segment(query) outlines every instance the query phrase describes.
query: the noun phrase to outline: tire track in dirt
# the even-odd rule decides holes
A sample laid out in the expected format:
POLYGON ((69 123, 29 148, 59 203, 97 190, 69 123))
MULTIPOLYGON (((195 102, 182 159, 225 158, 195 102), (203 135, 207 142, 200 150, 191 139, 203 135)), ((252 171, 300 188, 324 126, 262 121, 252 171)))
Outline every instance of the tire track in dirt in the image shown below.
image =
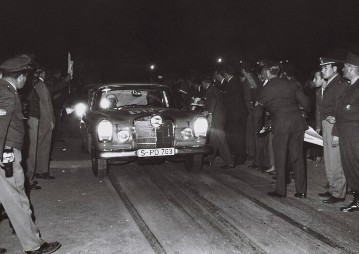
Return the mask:
POLYGON ((212 227, 218 234, 223 236, 233 248, 232 251, 236 253, 254 253, 258 254, 262 253, 266 253, 262 248, 244 234, 224 216, 222 210, 210 201, 202 197, 193 187, 190 183, 186 183, 175 181, 165 176, 157 169, 151 170, 144 170, 144 172, 150 179, 168 198, 172 203, 175 199, 176 206, 181 206, 181 209, 185 210, 189 217, 196 223, 205 230, 209 230, 201 226, 198 220, 201 220, 212 227))
MULTIPOLYGON (((278 217, 282 219, 299 229, 310 235, 325 244, 331 247, 340 251, 344 251, 349 254, 354 254, 354 252, 345 248, 345 247, 332 240, 327 237, 295 220, 281 212, 269 206, 263 202, 249 195, 242 191, 236 186, 223 180, 212 173, 205 172, 210 176, 217 181, 231 189, 240 195, 251 201, 257 205, 270 212, 278 217)), ((236 175, 228 172, 226 174, 241 181, 236 175)))
POLYGON ((138 212, 135 207, 132 203, 127 195, 122 188, 120 184, 120 183, 117 182, 116 178, 109 174, 109 179, 118 194, 123 202, 136 223, 143 234, 148 241, 155 253, 160 254, 167 254, 163 247, 156 237, 149 228, 146 223, 138 212))

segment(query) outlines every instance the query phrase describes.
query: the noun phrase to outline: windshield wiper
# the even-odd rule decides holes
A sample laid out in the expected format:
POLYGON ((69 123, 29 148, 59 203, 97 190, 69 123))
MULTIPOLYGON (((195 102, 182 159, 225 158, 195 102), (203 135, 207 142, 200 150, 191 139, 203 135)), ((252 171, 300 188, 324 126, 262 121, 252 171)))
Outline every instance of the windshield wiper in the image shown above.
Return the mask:
MULTIPOLYGON (((140 105, 137 104, 127 104, 127 105, 124 105, 120 107, 136 107, 136 106, 140 106, 140 105)), ((141 106, 142 106, 142 105, 141 106)))

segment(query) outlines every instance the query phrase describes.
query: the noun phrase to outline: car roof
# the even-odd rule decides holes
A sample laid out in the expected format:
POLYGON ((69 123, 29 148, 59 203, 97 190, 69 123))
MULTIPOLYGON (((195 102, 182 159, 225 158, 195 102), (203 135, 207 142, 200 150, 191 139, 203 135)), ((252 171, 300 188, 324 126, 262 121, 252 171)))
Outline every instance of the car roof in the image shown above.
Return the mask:
POLYGON ((137 88, 141 87, 142 88, 161 88, 168 89, 168 86, 159 84, 151 83, 103 83, 99 84, 95 84, 87 85, 86 87, 95 89, 110 88, 130 88, 132 87, 137 88))

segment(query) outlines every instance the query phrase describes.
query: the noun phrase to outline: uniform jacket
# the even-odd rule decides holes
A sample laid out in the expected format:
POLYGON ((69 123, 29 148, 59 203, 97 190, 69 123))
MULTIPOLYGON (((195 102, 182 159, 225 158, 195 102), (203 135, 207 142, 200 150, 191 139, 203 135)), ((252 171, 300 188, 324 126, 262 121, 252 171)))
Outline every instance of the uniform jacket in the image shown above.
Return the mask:
POLYGON ((248 112, 245 102, 243 85, 238 78, 234 77, 228 81, 226 94, 225 92, 224 97, 224 104, 227 114, 227 122, 235 122, 237 123, 242 121, 247 118, 248 112))
POLYGON ((50 126, 51 123, 55 124, 55 117, 50 93, 46 85, 43 81, 39 80, 34 86, 36 91, 40 98, 40 120, 39 124, 41 125, 45 125, 46 124, 50 126))
POLYGON ((15 88, 9 83, 6 80, 0 79, 0 157, 2 157, 4 146, 9 146, 20 150, 22 149, 24 134, 24 127, 22 109, 20 98, 15 88))
POLYGON ((274 134, 279 133, 291 133, 308 129, 308 126, 299 107, 300 104, 306 112, 310 111, 310 104, 309 100, 304 94, 303 90, 297 88, 294 82, 291 82, 286 79, 273 78, 263 87, 259 96, 259 103, 263 105, 265 109, 269 111, 272 123, 272 130, 274 134))
POLYGON ((325 120, 328 116, 334 116, 335 114, 339 98, 341 97, 344 91, 349 85, 349 83, 343 78, 339 75, 337 75, 333 80, 328 83, 323 93, 323 96, 319 107, 321 120, 325 120))
POLYGON ((333 136, 340 136, 340 132, 337 130, 345 130, 349 127, 348 131, 351 131, 352 135, 358 137, 359 135, 359 78, 355 83, 346 88, 342 95, 339 99, 337 109, 335 115, 336 119, 336 123, 334 124, 333 133, 332 131, 333 136))

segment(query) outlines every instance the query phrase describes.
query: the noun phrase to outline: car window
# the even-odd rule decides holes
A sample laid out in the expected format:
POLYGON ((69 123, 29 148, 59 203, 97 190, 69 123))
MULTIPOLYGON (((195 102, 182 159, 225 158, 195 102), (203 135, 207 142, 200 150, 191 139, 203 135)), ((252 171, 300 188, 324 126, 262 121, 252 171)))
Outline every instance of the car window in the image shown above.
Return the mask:
POLYGON ((98 104, 99 108, 104 109, 115 109, 125 107, 145 106, 152 107, 170 107, 171 100, 167 91, 162 89, 115 89, 105 88, 100 91, 101 92, 98 97, 98 104))

